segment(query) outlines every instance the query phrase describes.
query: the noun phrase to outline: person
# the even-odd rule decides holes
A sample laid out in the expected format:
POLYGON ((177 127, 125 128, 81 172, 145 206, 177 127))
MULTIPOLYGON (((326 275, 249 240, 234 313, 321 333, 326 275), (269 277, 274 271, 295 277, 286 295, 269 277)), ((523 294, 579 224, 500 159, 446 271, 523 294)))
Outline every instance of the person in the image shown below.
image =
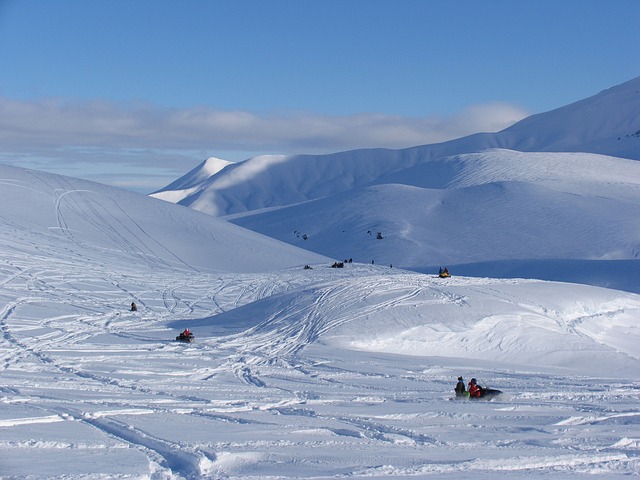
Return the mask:
POLYGON ((129 311, 135 312, 133 311, 137 311, 137 306, 134 301, 133 303, 132 301, 131 306, 131 310, 129 311))
POLYGON ((468 386, 468 390, 470 398, 480 398, 482 394, 482 390, 480 386, 477 383, 476 379, 472 378, 469 383, 468 386))
POLYGON ((176 341, 180 341, 187 342, 191 343, 194 340, 194 336, 192 332, 187 328, 186 328, 176 337, 176 341))
POLYGON ((454 390, 455 390, 456 396, 458 398, 464 397, 466 392, 464 381, 462 376, 460 376, 459 378, 458 376, 458 381, 454 390))

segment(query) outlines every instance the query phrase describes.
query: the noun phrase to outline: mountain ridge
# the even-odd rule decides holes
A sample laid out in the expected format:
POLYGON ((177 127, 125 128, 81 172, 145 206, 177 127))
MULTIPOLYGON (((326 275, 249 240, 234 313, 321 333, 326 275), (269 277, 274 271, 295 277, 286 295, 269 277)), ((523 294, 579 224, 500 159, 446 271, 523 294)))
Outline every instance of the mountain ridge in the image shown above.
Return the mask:
POLYGON ((323 155, 264 155, 251 158, 210 175, 196 175, 192 172, 206 169, 207 161, 182 178, 181 189, 176 189, 176 182, 150 195, 179 203, 215 216, 222 216, 262 208, 287 205, 328 195, 375 182, 377 178, 438 158, 496 148, 526 151, 586 152, 640 160, 640 114, 640 76, 586 99, 544 113, 532 115, 497 133, 480 133, 441 143, 393 150, 383 148, 355 150, 323 155), (290 170, 301 170, 293 175, 290 170), (282 180, 288 177, 291 181, 287 183, 282 180))

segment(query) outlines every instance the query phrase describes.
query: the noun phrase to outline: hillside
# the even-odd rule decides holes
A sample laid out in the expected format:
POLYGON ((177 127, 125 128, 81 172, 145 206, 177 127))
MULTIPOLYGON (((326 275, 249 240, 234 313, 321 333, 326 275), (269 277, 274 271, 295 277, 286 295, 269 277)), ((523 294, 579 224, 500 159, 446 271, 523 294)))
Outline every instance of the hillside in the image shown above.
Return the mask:
POLYGON ((482 153, 461 155, 431 161, 387 177, 383 183, 279 209, 268 209, 227 217, 231 222, 280 240, 332 257, 406 268, 418 271, 435 272, 439 266, 446 265, 458 274, 536 278, 579 282, 638 292, 640 288, 640 226, 636 220, 640 207, 640 162, 589 154, 553 153, 524 153, 502 150, 490 150, 482 153), (546 261, 544 270, 536 266, 535 261, 546 261))
POLYGON ((202 271, 250 272, 298 265, 323 260, 321 256, 290 246, 196 211, 134 193, 82 180, 13 167, 0 164, 0 219, 2 223, 0 238, 22 256, 67 258, 71 262, 81 258, 91 259, 99 251, 117 263, 128 262, 133 258, 147 264, 166 268, 202 271))

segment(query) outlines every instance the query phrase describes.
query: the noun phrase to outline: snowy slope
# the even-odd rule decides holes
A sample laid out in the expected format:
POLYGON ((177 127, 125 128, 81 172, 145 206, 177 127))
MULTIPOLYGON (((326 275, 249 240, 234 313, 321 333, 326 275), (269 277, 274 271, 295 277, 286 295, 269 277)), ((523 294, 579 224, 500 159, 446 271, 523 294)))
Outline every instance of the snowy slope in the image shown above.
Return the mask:
MULTIPOLYGON (((178 206, 89 182, 0 166, 0 476, 4 479, 168 479, 433 478, 480 479, 583 478, 586 474, 612 478, 640 475, 640 448, 638 398, 640 296, 609 289, 529 280, 452 277, 448 280, 379 265, 351 263, 340 269, 330 268, 330 261, 178 206), (503 395, 491 401, 451 401, 457 375, 503 390, 503 395), (186 325, 196 333, 196 343, 186 345, 172 340, 186 325), (132 300, 138 304, 138 312, 127 310, 132 300)), ((576 187, 545 185, 546 190, 580 196, 576 187)), ((401 186, 404 194, 439 194, 419 187, 401 186)), ((584 244, 599 243, 594 229, 582 231, 584 244)), ((461 191, 498 187, 491 183, 460 186, 461 191)), ((618 203, 628 195, 623 185, 613 198, 618 203)))
POLYGON ((398 150, 372 149, 324 155, 261 156, 252 158, 212 175, 206 175, 206 162, 201 166, 203 174, 188 173, 185 178, 152 195, 183 204, 212 215, 220 216, 269 207, 290 205, 301 201, 318 198, 374 183, 380 183, 379 178, 431 160, 463 153, 478 152, 488 148, 500 148, 531 152, 589 152, 640 160, 640 77, 586 99, 552 111, 532 116, 499 133, 482 133, 443 143, 398 150), (185 182, 189 184, 189 190, 179 186, 185 182))
POLYGON ((130 192, 76 179, 0 165, 0 217, 3 227, 0 232, 3 241, 25 255, 49 255, 57 257, 91 257, 96 250, 129 261, 132 256, 145 263, 174 268, 242 272, 293 266, 321 260, 320 256, 289 246, 192 210, 130 192), (42 236, 47 239, 46 245, 40 245, 42 236))
POLYGON ((526 118, 497 135, 502 146, 516 150, 526 151, 573 152, 589 152, 639 160, 640 156, 640 77, 606 90, 594 96, 555 110, 526 118))

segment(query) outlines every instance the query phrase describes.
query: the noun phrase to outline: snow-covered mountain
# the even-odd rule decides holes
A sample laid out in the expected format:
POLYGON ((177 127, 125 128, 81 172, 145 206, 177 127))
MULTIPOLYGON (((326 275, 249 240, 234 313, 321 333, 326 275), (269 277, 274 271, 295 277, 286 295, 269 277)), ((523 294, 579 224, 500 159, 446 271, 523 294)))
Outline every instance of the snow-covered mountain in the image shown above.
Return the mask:
POLYGON ((171 183, 160 192, 152 195, 157 198, 174 203, 179 203, 185 197, 190 195, 198 190, 200 184, 206 181, 211 177, 219 172, 232 163, 232 162, 214 157, 210 157, 202 163, 182 177, 171 183))
MULTIPOLYGON (((638 399, 640 295, 612 289, 524 279, 454 277, 447 279, 365 262, 332 269, 330 259, 288 245, 181 206, 81 180, 3 166, 0 170, 0 472, 2 479, 133 479, 467 478, 484 479, 599 475, 611 478, 639 475, 638 399), (459 374, 504 391, 492 401, 453 401, 453 387, 459 374), (186 326, 196 333, 196 343, 183 345, 173 339, 186 326)), ((620 180, 627 163, 592 154, 593 162, 608 161, 606 172, 577 168, 584 178, 576 179, 569 173, 549 175, 523 164, 519 173, 509 167, 510 179, 496 183, 501 157, 511 166, 512 152, 498 151, 483 157, 462 155, 447 159, 439 168, 451 170, 452 189, 433 189, 388 183, 356 190, 362 204, 390 212, 418 199, 450 214, 449 204, 485 201, 502 189, 532 223, 539 214, 512 191, 521 181, 534 199, 557 198, 560 206, 570 199, 590 213, 596 193, 607 201, 597 206, 622 229, 624 204, 636 198, 634 182, 620 180), (463 176, 465 161, 477 165, 471 178, 463 176)), ((572 225, 583 249, 608 241, 580 220, 572 225)), ((507 252, 517 252, 526 235, 503 235, 502 244, 507 252)), ((462 235, 466 252, 484 249, 472 235, 462 235)), ((565 248, 558 237, 539 250, 565 248)), ((570 221, 560 207, 545 214, 570 221)), ((537 161, 554 171, 546 153, 537 161)), ((561 158, 563 164, 583 161, 585 157, 561 158)), ((502 214, 506 225, 515 221, 507 209, 502 214)), ((317 225, 330 221, 318 209, 317 225)))
POLYGON ((351 189, 383 182, 381 177, 403 171, 416 165, 445 157, 497 148, 529 152, 586 152, 640 160, 640 77, 611 88, 589 98, 549 112, 531 116, 498 133, 481 133, 443 143, 397 150, 374 149, 350 151, 327 155, 268 155, 255 157, 226 167, 211 175, 208 160, 182 178, 152 195, 182 204, 215 216, 221 216, 265 208, 289 205, 338 193, 351 189))
POLYGON ((365 150, 332 155, 259 157, 235 164, 212 158, 157 196, 192 208, 77 179, 0 165, 0 477, 8 479, 172 479, 428 478, 521 479, 594 475, 612 478, 640 475, 640 449, 637 377, 640 373, 640 296, 640 278, 640 208, 640 162, 636 162, 638 94, 638 79, 582 102, 526 120, 499 134, 482 134, 442 144, 397 151, 365 150), (504 391, 492 401, 453 401, 453 387, 459 374, 504 391), (399 265, 429 271, 439 264, 454 266, 452 279, 403 270, 399 265), (173 340, 185 326, 196 332, 196 344, 182 344, 173 340), (352 257, 355 262, 331 269, 331 262, 352 257), (540 275, 576 283, 539 281, 540 275))
POLYGON ((397 150, 371 149, 325 155, 263 156, 229 165, 208 176, 198 168, 179 181, 180 191, 172 187, 153 195, 167 200, 180 198, 179 203, 280 240, 340 260, 349 258, 429 272, 444 264, 462 274, 502 276, 535 276, 543 279, 576 281, 579 276, 591 284, 640 291, 636 278, 640 277, 640 225, 637 221, 640 198, 640 77, 587 99, 555 110, 528 118, 497 134, 479 134, 440 144, 397 150))

